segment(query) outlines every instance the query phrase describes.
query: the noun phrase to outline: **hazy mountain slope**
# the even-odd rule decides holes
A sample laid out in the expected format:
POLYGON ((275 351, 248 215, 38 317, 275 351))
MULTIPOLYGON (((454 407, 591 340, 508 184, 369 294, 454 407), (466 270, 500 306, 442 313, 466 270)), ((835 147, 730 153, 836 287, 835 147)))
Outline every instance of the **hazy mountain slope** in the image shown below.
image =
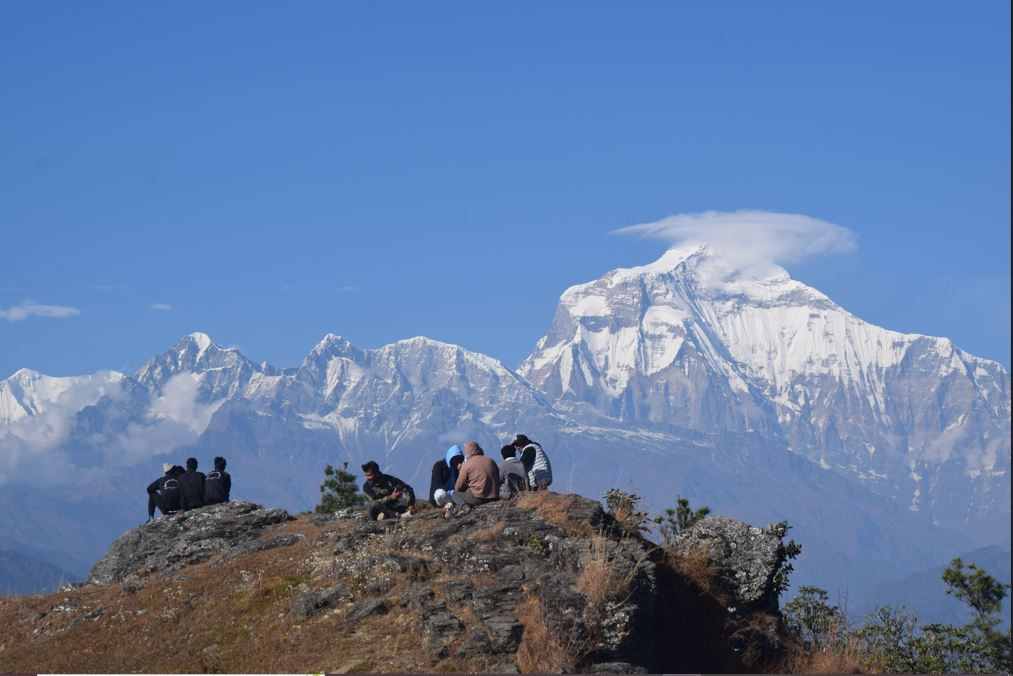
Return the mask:
POLYGON ((1009 536, 1010 376, 1001 365, 966 354, 945 339, 893 332, 863 322, 814 289, 792 279, 782 268, 740 271, 706 247, 673 249, 651 266, 614 270, 597 281, 572 287, 562 295, 552 327, 517 371, 561 404, 591 408, 623 425, 673 424, 703 431, 755 431, 834 471, 854 477, 874 491, 941 524, 966 529, 981 543, 1009 536))

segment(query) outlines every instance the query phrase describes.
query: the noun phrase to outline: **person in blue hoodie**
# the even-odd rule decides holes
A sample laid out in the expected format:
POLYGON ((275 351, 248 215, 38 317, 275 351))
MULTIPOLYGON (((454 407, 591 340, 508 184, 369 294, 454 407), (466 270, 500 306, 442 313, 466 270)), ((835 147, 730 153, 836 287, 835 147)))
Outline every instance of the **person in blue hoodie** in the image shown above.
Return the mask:
POLYGON ((457 445, 453 445, 446 451, 445 458, 436 462, 432 469, 432 475, 429 493, 429 501, 433 506, 440 507, 450 503, 459 472, 460 467, 464 460, 463 450, 457 445))

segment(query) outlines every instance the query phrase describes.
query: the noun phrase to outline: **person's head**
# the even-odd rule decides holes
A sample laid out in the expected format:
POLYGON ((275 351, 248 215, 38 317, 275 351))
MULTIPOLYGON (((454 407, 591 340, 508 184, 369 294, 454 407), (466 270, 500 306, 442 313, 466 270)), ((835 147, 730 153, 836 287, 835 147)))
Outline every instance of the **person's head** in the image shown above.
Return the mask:
POLYGON ((191 457, 186 460, 186 469, 189 471, 195 471, 198 466, 198 462, 196 458, 191 457))
POLYGON ((178 465, 173 465, 168 474, 171 476, 177 477, 185 473, 184 468, 178 465))
POLYGON ((215 457, 213 462, 215 470, 221 471, 225 469, 226 465, 226 460, 220 456, 215 457))
POLYGON ((172 470, 174 465, 171 463, 163 463, 162 466, 163 471, 165 474, 169 474, 171 470, 172 470))
POLYGON ((464 449, 464 454, 466 458, 469 458, 476 455, 483 455, 484 453, 478 443, 474 441, 470 441, 465 444, 464 449))
POLYGON ((380 473, 379 465, 374 461, 369 461, 361 466, 361 467, 365 477, 368 481, 371 481, 377 477, 380 473))
POLYGON ((516 448, 512 445, 506 445, 501 448, 501 454, 504 459, 515 458, 516 456, 516 448))
POLYGON ((455 444, 448 449, 445 455, 445 461, 452 470, 458 470, 464 459, 464 454, 460 446, 455 444))
POLYGON ((517 434, 512 444, 514 446, 518 448, 522 448, 527 445, 531 443, 527 436, 521 434, 517 434))

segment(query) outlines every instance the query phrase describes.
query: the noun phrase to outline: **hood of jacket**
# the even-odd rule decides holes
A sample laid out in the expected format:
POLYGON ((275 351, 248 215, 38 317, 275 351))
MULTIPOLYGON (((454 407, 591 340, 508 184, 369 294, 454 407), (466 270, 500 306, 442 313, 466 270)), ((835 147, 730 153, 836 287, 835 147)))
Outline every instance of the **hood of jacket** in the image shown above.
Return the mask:
POLYGON ((459 446, 455 444, 450 447, 447 451, 445 455, 445 462, 449 468, 453 469, 451 462, 453 458, 459 456, 463 459, 464 455, 463 450, 459 446))

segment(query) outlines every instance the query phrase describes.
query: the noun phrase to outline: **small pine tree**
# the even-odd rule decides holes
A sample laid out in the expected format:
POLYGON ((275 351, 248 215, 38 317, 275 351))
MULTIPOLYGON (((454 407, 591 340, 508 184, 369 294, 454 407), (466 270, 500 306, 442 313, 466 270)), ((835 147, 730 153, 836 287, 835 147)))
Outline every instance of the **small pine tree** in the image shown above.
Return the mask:
POLYGON ((659 531, 665 545, 670 545, 680 532, 687 530, 710 513, 710 508, 707 506, 694 510, 690 507, 688 498, 677 496, 677 504, 675 508, 666 508, 665 513, 654 518, 654 522, 659 525, 659 531))
POLYGON ((344 462, 340 468, 336 469, 328 464, 324 471, 326 477, 320 488, 322 495, 321 503, 314 508, 317 513, 332 513, 342 508, 362 506, 365 502, 365 497, 359 492, 355 475, 347 471, 348 463, 344 462))

